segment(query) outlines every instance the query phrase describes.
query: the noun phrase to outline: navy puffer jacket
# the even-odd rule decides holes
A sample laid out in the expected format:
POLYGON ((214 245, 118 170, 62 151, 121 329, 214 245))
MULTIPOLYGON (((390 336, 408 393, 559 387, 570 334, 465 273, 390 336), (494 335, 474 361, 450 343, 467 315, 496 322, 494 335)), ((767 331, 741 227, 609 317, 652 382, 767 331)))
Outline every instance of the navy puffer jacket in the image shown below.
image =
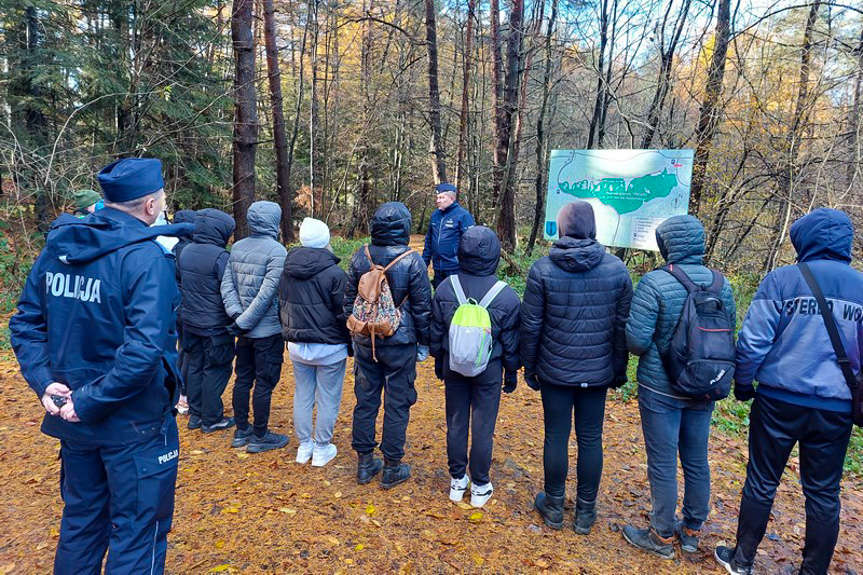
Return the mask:
POLYGON ((234 218, 218 209, 208 208, 197 212, 193 242, 184 249, 180 255, 178 263, 181 277, 180 285, 183 304, 182 322, 184 331, 204 336, 223 334, 232 321, 226 312, 223 304, 220 287, 229 256, 225 247, 235 228, 234 218))
MULTIPOLYGON (((467 298, 472 298, 478 303, 499 279, 495 275, 500 259, 500 242, 492 230, 483 226, 474 226, 466 231, 460 242, 458 254, 460 269, 457 275, 467 298)), ((487 308, 491 320, 493 345, 486 373, 501 377, 501 368, 514 373, 520 367, 519 350, 520 301, 516 292, 510 287, 505 287, 487 308)), ((436 370, 441 378, 464 377, 449 370, 448 347, 448 335, 450 324, 459 304, 449 276, 437 289, 433 298, 430 349, 431 355, 440 361, 436 363, 436 370)))
MULTIPOLYGON (((688 399, 673 392, 661 361, 660 350, 667 350, 675 328, 681 315, 688 293, 685 287, 669 273, 663 270, 654 270, 643 276, 636 289, 626 330, 628 349, 640 357, 637 374, 639 384, 658 393, 682 399, 688 399)), ((704 243, 704 230, 700 221, 691 215, 670 217, 657 228, 656 235, 661 254, 667 263, 676 265, 687 274, 693 282, 700 285, 713 283, 712 271, 703 265, 704 243)), ((732 325, 736 325, 735 303, 731 286, 726 278, 721 292, 721 296, 732 325)))
POLYGON ((616 257, 605 252, 605 248, 594 239, 582 239, 566 236, 555 243, 548 256, 537 260, 530 269, 521 310, 520 348, 526 378, 536 377, 541 385, 550 384, 584 387, 608 386, 625 382, 628 355, 626 350, 625 327, 632 296, 632 283, 626 266, 616 257))
MULTIPOLYGON (((413 253, 399 261, 387 273, 387 279, 396 305, 401 305, 401 322, 395 335, 375 341, 376 347, 404 344, 428 345, 431 308, 431 288, 426 267, 419 253, 413 253)), ((411 226, 411 215, 406 206, 399 202, 388 202, 379 207, 371 222, 371 243, 369 251, 374 263, 384 266, 408 250, 411 226)), ((352 257, 348 272, 348 279, 344 302, 346 317, 351 315, 360 277, 372 268, 363 247, 352 257)), ((355 347, 367 348, 371 354, 371 339, 367 336, 355 336, 354 341, 355 347)))

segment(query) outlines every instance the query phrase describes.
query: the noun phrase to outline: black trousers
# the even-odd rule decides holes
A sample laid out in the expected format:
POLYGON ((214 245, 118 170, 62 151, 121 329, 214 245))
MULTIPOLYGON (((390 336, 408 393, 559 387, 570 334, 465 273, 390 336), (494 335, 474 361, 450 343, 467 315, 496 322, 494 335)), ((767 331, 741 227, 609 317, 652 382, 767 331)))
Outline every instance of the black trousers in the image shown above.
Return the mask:
POLYGON ((224 392, 231 374, 231 363, 234 357, 234 337, 227 333, 211 336, 203 336, 186 331, 184 334, 185 346, 188 357, 188 377, 186 385, 190 416, 201 417, 203 425, 213 425, 224 417, 224 409, 221 397, 224 392))
POLYGON ((280 333, 268 337, 256 338, 238 337, 236 347, 235 378, 232 399, 235 421, 238 429, 245 429, 249 423, 250 393, 254 384, 252 399, 254 414, 254 434, 262 438, 267 432, 273 391, 279 380, 284 357, 284 341, 280 333))
POLYGON ((470 378, 450 378, 445 380, 445 392, 447 427, 447 450, 450 475, 454 478, 464 477, 468 462, 468 447, 469 429, 472 439, 470 450, 470 476, 475 485, 484 485, 490 481, 489 472, 492 461, 493 437, 501 396, 502 374, 500 369, 490 369, 476 377, 470 378))
POLYGON ((543 383, 541 390, 544 418, 545 435, 543 456, 546 494, 553 496, 563 496, 569 467, 568 456, 568 445, 574 417, 577 443, 577 497, 588 503, 594 502, 597 497, 603 466, 602 434, 607 387, 583 388, 543 383))
POLYGON ((355 346, 354 370, 355 378, 354 389, 357 401, 353 414, 352 437, 352 448, 361 455, 371 453, 377 447, 375 426, 383 395, 384 411, 381 450, 385 458, 391 461, 400 461, 404 455, 404 447, 411 406, 418 400, 415 388, 417 344, 412 344, 376 347, 377 363, 372 358, 371 347, 355 346))
POLYGON ((184 346, 185 345, 182 324, 178 319, 177 327, 178 335, 178 367, 180 371, 181 380, 180 385, 180 392, 182 395, 186 395, 186 382, 188 375, 189 358, 184 346))
POLYGON ((432 287, 436 290, 441 283, 448 277, 451 275, 456 274, 459 270, 454 270, 446 271, 434 269, 434 273, 432 281, 432 287))
POLYGON ((759 394, 755 398, 750 418, 749 456, 746 481, 743 489, 738 524, 735 558, 738 565, 749 566, 753 564, 757 548, 765 533, 776 491, 789 456, 795 444, 799 443, 800 473, 805 500, 806 522, 806 536, 800 573, 805 575, 826 574, 838 539, 840 510, 840 485, 845 457, 852 429, 851 413, 841 413, 798 406, 759 394))

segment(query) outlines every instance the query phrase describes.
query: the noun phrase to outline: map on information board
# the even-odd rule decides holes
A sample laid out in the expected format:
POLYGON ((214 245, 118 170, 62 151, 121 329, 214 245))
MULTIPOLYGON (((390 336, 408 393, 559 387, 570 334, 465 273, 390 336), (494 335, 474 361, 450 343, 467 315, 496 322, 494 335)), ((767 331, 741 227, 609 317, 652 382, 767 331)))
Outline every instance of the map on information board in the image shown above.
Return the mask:
POLYGON ((557 215, 561 206, 576 200, 587 201, 593 206, 597 225, 597 240, 604 245, 658 251, 655 235, 656 226, 671 216, 687 214, 688 209, 693 158, 693 150, 553 150, 550 159, 544 238, 551 240, 558 239, 557 215))

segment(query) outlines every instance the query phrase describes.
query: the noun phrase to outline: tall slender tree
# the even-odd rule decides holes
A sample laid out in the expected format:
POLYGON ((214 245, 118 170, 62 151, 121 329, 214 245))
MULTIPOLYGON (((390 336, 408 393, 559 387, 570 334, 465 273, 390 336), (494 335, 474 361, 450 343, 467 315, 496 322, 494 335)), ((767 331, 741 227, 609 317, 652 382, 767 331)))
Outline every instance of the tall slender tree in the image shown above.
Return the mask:
POLYGON ((231 26, 235 65, 234 91, 235 97, 233 148, 233 203, 236 226, 235 239, 244 238, 248 232, 246 214, 255 197, 255 166, 258 126, 255 83, 255 49, 252 30, 254 0, 234 0, 232 10, 231 26))

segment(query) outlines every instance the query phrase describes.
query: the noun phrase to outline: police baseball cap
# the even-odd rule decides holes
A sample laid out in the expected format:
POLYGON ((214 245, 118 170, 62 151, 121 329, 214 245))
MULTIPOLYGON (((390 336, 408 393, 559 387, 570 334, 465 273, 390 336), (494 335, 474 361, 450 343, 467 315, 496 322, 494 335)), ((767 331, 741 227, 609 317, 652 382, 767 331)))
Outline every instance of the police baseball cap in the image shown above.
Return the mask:
POLYGON ((457 188, 453 185, 449 183, 443 182, 435 186, 435 194, 446 193, 457 194, 457 188))
POLYGON ((164 182, 162 174, 162 164, 160 160, 149 158, 125 158, 114 162, 104 167, 99 173, 97 177, 105 197, 108 202, 118 203, 130 201, 158 191, 164 188, 164 182))

